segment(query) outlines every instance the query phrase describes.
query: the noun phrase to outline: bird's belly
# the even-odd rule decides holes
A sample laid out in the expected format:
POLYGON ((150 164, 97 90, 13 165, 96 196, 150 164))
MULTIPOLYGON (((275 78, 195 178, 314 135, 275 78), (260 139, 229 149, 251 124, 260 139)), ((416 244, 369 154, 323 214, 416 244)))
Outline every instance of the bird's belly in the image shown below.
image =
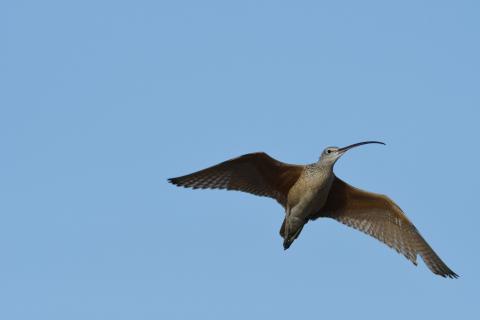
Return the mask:
POLYGON ((310 188, 304 191, 298 202, 290 209, 290 217, 298 218, 304 220, 316 213, 325 205, 328 195, 330 187, 330 184, 326 184, 319 186, 310 188))
POLYGON ((318 211, 322 208, 326 201, 326 193, 320 192, 322 193, 317 193, 311 192, 313 193, 307 193, 298 204, 294 207, 291 214, 299 218, 306 218, 310 215, 318 211))

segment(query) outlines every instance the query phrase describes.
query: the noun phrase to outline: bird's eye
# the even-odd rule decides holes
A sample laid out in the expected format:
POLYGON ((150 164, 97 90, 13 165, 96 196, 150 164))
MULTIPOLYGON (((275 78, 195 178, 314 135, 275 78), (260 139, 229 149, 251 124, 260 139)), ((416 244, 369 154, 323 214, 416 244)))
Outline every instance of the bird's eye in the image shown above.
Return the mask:
POLYGON ((326 153, 327 151, 327 154, 330 154, 332 152, 331 149, 327 149, 326 153))

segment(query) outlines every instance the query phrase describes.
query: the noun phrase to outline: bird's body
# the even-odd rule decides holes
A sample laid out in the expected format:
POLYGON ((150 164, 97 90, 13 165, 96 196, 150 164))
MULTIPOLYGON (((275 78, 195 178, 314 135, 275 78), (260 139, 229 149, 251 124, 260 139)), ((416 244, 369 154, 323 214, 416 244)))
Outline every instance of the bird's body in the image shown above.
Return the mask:
POLYGON ((286 250, 299 235, 307 222, 322 217, 331 218, 374 237, 395 249, 416 265, 417 254, 421 256, 432 272, 441 276, 454 278, 458 277, 438 256, 423 238, 401 209, 387 196, 368 192, 352 187, 337 177, 333 171, 334 164, 345 152, 354 147, 370 143, 384 143, 373 141, 369 141, 351 145, 343 148, 331 147, 326 148, 317 162, 309 165, 297 165, 287 164, 276 160, 264 153, 251 153, 185 176, 168 179, 173 184, 186 187, 236 190, 276 199, 285 208, 285 218, 280 229, 280 234, 284 240, 283 245, 286 250))
POLYGON ((299 178, 291 188, 288 194, 285 219, 284 242, 285 249, 288 248, 298 235, 305 223, 307 223, 311 217, 321 210, 327 201, 328 195, 334 179, 333 168, 327 164, 319 163, 304 166, 304 169, 299 178))

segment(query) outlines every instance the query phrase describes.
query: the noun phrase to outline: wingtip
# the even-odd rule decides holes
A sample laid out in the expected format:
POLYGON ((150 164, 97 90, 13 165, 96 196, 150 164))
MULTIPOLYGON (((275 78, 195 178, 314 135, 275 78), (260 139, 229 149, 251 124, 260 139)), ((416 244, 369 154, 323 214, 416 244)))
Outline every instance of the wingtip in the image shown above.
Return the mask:
POLYGON ((437 274, 444 278, 457 279, 460 277, 459 275, 452 271, 450 271, 447 273, 437 274))
POLYGON ((178 187, 189 188, 196 189, 199 187, 193 186, 194 187, 185 184, 178 178, 168 178, 167 181, 173 185, 177 186, 178 187))

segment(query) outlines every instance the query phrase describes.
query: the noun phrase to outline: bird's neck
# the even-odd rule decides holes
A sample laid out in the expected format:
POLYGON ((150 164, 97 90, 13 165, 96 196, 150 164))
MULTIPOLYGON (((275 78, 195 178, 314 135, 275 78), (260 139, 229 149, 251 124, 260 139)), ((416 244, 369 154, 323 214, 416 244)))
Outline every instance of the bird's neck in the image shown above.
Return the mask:
POLYGON ((318 170, 320 170, 326 172, 333 172, 333 169, 335 162, 327 161, 323 160, 325 159, 321 159, 313 165, 318 170))
POLYGON ((328 176, 334 173, 333 172, 334 163, 330 163, 326 162, 320 160, 320 161, 317 162, 310 165, 309 168, 311 172, 311 173, 315 173, 328 176))

